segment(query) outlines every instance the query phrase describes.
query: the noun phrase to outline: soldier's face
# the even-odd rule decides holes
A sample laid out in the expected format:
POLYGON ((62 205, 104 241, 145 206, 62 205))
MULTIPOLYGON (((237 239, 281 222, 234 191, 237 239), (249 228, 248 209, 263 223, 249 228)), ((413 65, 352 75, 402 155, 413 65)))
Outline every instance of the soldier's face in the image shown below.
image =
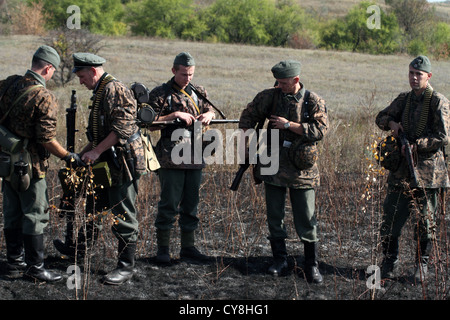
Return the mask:
POLYGON ((277 79, 278 85, 278 86, 282 91, 282 92, 287 94, 291 94, 295 93, 297 89, 297 85, 299 81, 299 78, 297 77, 292 77, 294 78, 277 79))
POLYGON ((177 84, 183 89, 190 83, 194 75, 195 70, 195 66, 184 66, 180 65, 177 71, 175 68, 171 68, 174 75, 174 79, 177 84))
POLYGON ((414 68, 410 66, 409 69, 409 81, 410 85, 413 90, 418 91, 426 89, 428 82, 431 77, 431 73, 429 73, 415 69, 414 68))
POLYGON ((86 88, 90 90, 94 90, 99 79, 97 75, 96 68, 84 68, 76 72, 77 77, 78 76, 80 84, 85 86, 86 88))

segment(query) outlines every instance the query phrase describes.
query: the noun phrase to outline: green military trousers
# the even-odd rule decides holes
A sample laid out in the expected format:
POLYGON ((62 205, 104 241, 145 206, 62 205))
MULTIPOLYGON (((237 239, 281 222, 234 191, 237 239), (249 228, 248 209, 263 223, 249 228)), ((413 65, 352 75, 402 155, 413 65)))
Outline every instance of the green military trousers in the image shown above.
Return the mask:
MULTIPOLYGON (((307 189, 297 189, 289 188, 289 192, 292 209, 295 228, 300 239, 305 242, 317 242, 317 222, 315 216, 315 191, 313 188, 307 189)), ((269 232, 269 239, 283 239, 287 238, 286 227, 284 223, 286 195, 288 188, 272 185, 268 183, 265 183, 265 190, 267 217, 269 232)))
POLYGON ((18 229, 22 230, 22 233, 28 235, 40 235, 44 233, 44 230, 48 223, 49 219, 48 207, 49 203, 47 191, 47 184, 45 178, 33 178, 30 182, 30 186, 26 191, 20 192, 15 191, 11 186, 10 182, 3 180, 3 204, 4 226, 5 229, 18 229))
MULTIPOLYGON (((139 234, 139 224, 137 219, 138 211, 136 205, 136 201, 138 193, 131 181, 127 181, 120 185, 114 186, 107 188, 96 190, 96 201, 94 206, 92 197, 87 199, 86 212, 90 214, 95 206, 96 214, 101 214, 103 210, 107 211, 110 210, 117 223, 114 223, 111 228, 113 233, 117 239, 121 239, 127 242, 136 242, 139 234)), ((96 228, 102 230, 101 221, 99 218, 100 222, 96 223, 96 228)), ((139 180, 138 178, 136 185, 138 185, 139 180)), ((100 218, 104 218, 101 215, 100 218)))
POLYGON ((382 237, 400 237, 402 228, 410 216, 413 220, 414 230, 414 236, 415 240, 423 241, 432 239, 431 227, 434 223, 438 202, 439 189, 415 189, 413 192, 404 190, 403 188, 390 188, 383 205, 384 211, 380 233, 382 237))
POLYGON ((160 168, 158 172, 161 188, 161 193, 155 225, 157 229, 164 230, 171 230, 178 214, 179 214, 179 222, 180 229, 184 232, 191 232, 197 229, 199 220, 197 216, 199 199, 199 192, 202 176, 202 169, 166 169, 160 168))

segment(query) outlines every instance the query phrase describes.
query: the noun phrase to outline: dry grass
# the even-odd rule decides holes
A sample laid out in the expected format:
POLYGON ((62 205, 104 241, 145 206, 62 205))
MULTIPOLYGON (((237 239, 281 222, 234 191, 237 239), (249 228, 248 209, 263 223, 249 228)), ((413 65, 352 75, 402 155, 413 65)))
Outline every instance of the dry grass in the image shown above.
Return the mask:
MULTIPOLYGON (((272 86, 274 81, 269 68, 282 59, 299 59, 302 63, 302 80, 307 88, 318 93, 327 101, 330 123, 329 133, 321 144, 320 169, 322 173, 322 185, 317 194, 317 213, 319 220, 321 240, 321 260, 324 265, 334 268, 336 284, 341 281, 354 281, 354 298, 370 297, 364 282, 355 277, 350 280, 344 275, 379 262, 378 228, 384 191, 384 176, 369 169, 371 150, 367 147, 383 133, 374 125, 375 115, 401 91, 408 90, 407 67, 412 58, 405 56, 377 56, 336 52, 170 41, 140 38, 105 39, 106 46, 100 54, 107 59, 106 70, 125 83, 141 82, 151 88, 168 80, 173 59, 180 51, 188 51, 195 57, 197 65, 194 82, 205 86, 211 99, 230 118, 238 118, 242 109, 261 90, 272 86), (346 257, 343 265, 341 257, 346 257)), ((237 194, 228 190, 237 166, 223 165, 206 168, 201 192, 202 198, 199 210, 202 223, 199 231, 205 252, 217 255, 242 256, 271 255, 266 238, 265 210, 262 186, 254 186, 247 174, 237 194)), ((140 255, 151 256, 155 254, 154 220, 159 193, 159 187, 155 174, 142 178, 139 202, 141 230, 140 255)), ((0 78, 25 72, 34 51, 41 43, 39 38, 27 36, 0 37, 0 58, 3 62, 0 66, 0 78)), ((79 139, 76 146, 81 149, 85 139, 83 130, 86 126, 90 93, 75 80, 64 88, 52 88, 60 101, 59 129, 60 141, 65 144, 64 111, 69 104, 71 89, 77 90, 79 109, 78 115, 79 139)), ((450 91, 450 61, 433 62, 434 75, 431 82, 436 90, 447 95, 450 91)), ((444 288, 432 288, 433 292, 425 294, 438 298, 449 297, 445 291, 449 271, 447 263, 448 242, 440 241, 439 253, 442 263, 438 275, 444 288)), ((413 258, 411 225, 404 232, 401 249, 403 262, 410 265, 413 258)), ((289 203, 286 222, 290 236, 289 249, 295 252, 302 249, 293 229, 289 203)), ((60 194, 57 178, 49 178, 50 196, 56 203, 60 194)), ((52 224, 61 224, 61 229, 55 234, 49 235, 49 239, 61 236, 63 221, 53 217, 52 224)), ((438 236, 446 239, 446 220, 442 219, 438 236)), ((336 285, 335 292, 338 299, 341 293, 336 285)), ((53 159, 53 169, 60 165, 53 159)), ((115 242, 105 235, 106 242, 115 242)), ((114 257, 114 248, 107 253, 114 257)))

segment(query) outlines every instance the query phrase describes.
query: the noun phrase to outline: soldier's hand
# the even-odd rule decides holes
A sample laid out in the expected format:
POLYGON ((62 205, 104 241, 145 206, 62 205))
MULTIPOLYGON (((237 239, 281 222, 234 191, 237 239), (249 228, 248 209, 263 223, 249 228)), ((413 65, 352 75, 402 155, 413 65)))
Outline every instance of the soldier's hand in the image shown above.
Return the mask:
POLYGON ((66 163, 69 168, 70 166, 74 168, 86 166, 86 163, 82 161, 79 155, 80 154, 69 152, 66 156, 62 158, 66 163))

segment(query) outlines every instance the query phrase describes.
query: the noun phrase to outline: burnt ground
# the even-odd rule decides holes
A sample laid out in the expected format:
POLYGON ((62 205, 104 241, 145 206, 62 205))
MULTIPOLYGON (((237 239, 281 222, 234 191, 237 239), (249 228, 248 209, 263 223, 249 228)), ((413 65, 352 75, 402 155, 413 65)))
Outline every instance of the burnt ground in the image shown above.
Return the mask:
MULTIPOLYGON (((354 301, 383 300, 449 300, 449 268, 447 260, 448 245, 445 238, 441 243, 442 247, 432 262, 430 276, 424 284, 415 284, 412 278, 414 266, 411 233, 406 231, 402 238, 399 273, 397 279, 382 281, 379 289, 368 289, 367 280, 374 274, 366 269, 375 261, 380 261, 371 233, 378 228, 370 227, 369 214, 361 216, 336 217, 331 213, 339 204, 328 199, 328 190, 323 189, 317 201, 317 208, 321 238, 319 262, 324 281, 321 285, 307 283, 303 276, 303 247, 294 232, 287 214, 286 222, 290 236, 287 242, 290 270, 286 276, 275 278, 265 272, 272 262, 269 242, 266 238, 267 232, 263 214, 255 215, 252 210, 263 211, 260 187, 248 187, 250 194, 236 202, 236 195, 228 196, 209 204, 202 202, 199 210, 209 214, 200 214, 201 226, 198 231, 197 244, 200 250, 212 257, 212 262, 205 264, 179 260, 179 234, 174 230, 171 252, 173 258, 171 265, 160 265, 155 262, 156 249, 153 222, 158 195, 155 190, 147 186, 153 195, 140 200, 141 224, 142 231, 137 253, 136 274, 132 280, 120 286, 103 285, 100 278, 115 266, 116 242, 108 228, 104 229, 91 257, 77 262, 83 279, 81 288, 72 290, 74 276, 67 268, 75 262, 60 257, 52 245, 52 239, 62 237, 64 220, 52 213, 46 237, 46 267, 60 271, 65 276, 62 281, 53 284, 41 283, 21 278, 11 280, 5 276, 6 262, 4 240, 0 241, 0 300, 56 300, 60 301, 81 300, 129 301, 137 300, 150 302, 154 308, 162 307, 175 317, 186 304, 204 306, 210 303, 217 304, 221 307, 230 302, 273 306, 272 310, 295 307, 298 301, 354 301)), ((213 190, 215 195, 223 193, 229 181, 228 177, 225 183, 207 180, 202 192, 213 190)), ((444 236, 448 235, 447 219, 441 219, 444 236)), ((153 178, 143 184, 154 185, 153 178)), ((245 190, 247 181, 240 186, 245 190)))

